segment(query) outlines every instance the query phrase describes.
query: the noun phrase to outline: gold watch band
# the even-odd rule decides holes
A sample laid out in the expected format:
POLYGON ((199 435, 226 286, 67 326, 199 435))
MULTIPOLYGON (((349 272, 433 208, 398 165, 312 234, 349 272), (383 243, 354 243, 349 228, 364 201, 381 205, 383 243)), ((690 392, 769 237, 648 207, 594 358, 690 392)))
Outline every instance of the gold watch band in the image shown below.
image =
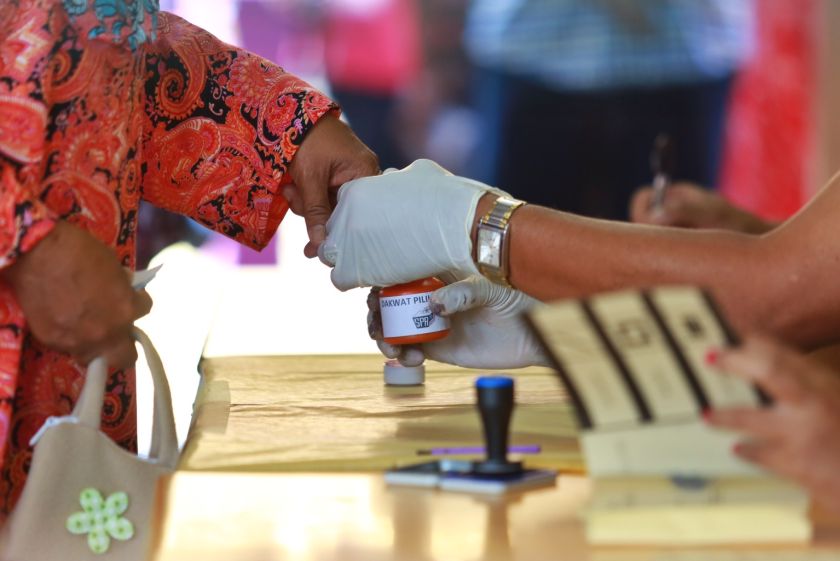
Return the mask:
POLYGON ((509 238, 510 220, 514 211, 526 203, 522 201, 506 197, 498 197, 489 212, 480 219, 477 228, 477 238, 474 258, 480 273, 493 282, 511 288, 509 281, 509 264, 510 242, 509 238))

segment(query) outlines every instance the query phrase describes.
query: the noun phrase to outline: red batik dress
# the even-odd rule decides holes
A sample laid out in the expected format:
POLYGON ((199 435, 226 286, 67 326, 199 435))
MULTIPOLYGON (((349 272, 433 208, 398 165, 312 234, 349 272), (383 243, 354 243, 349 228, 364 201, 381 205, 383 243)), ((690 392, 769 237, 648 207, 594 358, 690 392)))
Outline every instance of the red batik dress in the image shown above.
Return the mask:
MULTIPOLYGON (((133 268, 137 211, 140 199, 190 217, 251 247, 259 248, 268 242, 288 208, 279 188, 287 179, 287 168, 308 129, 324 114, 336 109, 330 100, 272 63, 224 43, 175 16, 157 12, 157 1, 127 0, 128 13, 110 14, 107 2, 75 0, 1 0, 0 5, 0 267, 7 267, 46 235, 58 219, 85 229, 113 248, 124 266, 133 268)), ((68 356, 43 347, 28 333, 25 318, 10 288, 0 280, 0 523, 10 511, 22 490, 31 457, 28 441, 48 416, 69 414, 79 394, 85 368, 68 356)), ((136 447, 134 371, 117 371, 109 379, 102 428, 128 450, 136 447)))

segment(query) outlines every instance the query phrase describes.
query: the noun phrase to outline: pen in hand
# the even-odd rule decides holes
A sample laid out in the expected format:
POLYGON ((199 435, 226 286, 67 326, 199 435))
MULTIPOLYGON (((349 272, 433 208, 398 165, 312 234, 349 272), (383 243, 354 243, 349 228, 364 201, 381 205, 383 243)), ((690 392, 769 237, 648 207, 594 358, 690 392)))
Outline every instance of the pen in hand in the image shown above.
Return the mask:
POLYGON ((651 206, 655 212, 661 212, 663 208, 664 200, 667 188, 670 186, 674 165, 674 154, 673 143, 668 135, 664 133, 660 133, 655 139, 650 158, 650 163, 653 174, 653 194, 651 206))

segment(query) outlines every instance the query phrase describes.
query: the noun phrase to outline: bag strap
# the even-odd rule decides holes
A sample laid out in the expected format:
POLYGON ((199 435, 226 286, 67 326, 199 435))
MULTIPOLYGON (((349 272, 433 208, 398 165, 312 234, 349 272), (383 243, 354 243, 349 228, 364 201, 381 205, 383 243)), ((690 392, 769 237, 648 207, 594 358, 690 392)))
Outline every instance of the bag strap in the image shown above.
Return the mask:
MULTIPOLYGON (((159 464, 174 468, 178 458, 178 447, 170 391, 165 372, 160 358, 149 337, 136 326, 133 330, 133 338, 141 344, 152 376, 154 388, 154 403, 152 437, 150 457, 156 459, 159 464)), ((108 371, 106 360, 101 356, 89 363, 85 382, 73 413, 83 424, 99 430, 108 371)))

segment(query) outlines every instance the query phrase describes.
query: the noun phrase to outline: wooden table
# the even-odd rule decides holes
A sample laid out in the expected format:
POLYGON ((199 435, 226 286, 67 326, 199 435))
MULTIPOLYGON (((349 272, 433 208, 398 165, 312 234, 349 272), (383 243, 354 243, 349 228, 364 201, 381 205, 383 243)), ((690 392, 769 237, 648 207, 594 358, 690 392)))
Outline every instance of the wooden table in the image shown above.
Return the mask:
POLYGON ((571 473, 581 468, 570 413, 558 384, 549 371, 534 369, 517 372, 517 408, 513 425, 514 443, 541 443, 544 453, 525 459, 528 464, 564 470, 554 487, 499 498, 386 486, 380 473, 388 467, 418 461, 417 447, 480 442, 479 421, 472 404, 474 372, 430 363, 424 388, 383 388, 380 357, 323 355, 316 357, 238 357, 207 360, 203 364, 204 381, 196 403, 194 421, 179 470, 159 485, 152 557, 156 561, 224 561, 323 560, 533 560, 554 559, 573 561, 798 561, 840 559, 840 534, 830 526, 819 526, 814 547, 676 550, 591 548, 586 545, 578 513, 585 504, 589 487, 586 477, 571 473))

